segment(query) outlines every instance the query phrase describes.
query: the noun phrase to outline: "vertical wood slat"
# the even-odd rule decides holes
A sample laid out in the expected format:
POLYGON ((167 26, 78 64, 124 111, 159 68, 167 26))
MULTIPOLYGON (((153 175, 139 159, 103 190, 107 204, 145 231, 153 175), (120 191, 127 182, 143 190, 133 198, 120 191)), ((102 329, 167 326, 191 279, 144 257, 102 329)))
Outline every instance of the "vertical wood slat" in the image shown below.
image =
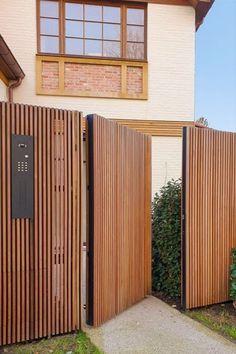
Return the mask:
MULTIPOLYGON (((8 306, 7 323, 7 344, 11 343, 11 339, 12 323, 11 319, 12 313, 12 255, 11 232, 11 217, 10 213, 11 207, 11 189, 9 184, 7 183, 5 187, 6 187, 7 191, 7 235, 8 233, 7 240, 7 271, 8 293, 7 302, 8 306)), ((11 131, 11 127, 10 110, 8 107, 7 112, 7 147, 6 145, 7 151, 7 152, 8 157, 11 153, 10 139, 11 131)), ((7 166, 7 181, 9 181, 11 177, 11 172, 10 159, 8 159, 7 166)))
MULTIPOLYGON (((20 328, 21 340, 25 340, 25 219, 21 219, 20 222, 20 250, 19 255, 20 259, 19 261, 20 267, 20 271, 19 275, 22 275, 20 276, 21 290, 21 321, 20 328)), ((20 104, 20 129, 19 133, 21 134, 25 134, 24 129, 24 105, 20 104)))
POLYGON ((90 267, 88 274, 89 282, 89 299, 94 302, 88 308, 88 322, 97 326, 114 316, 141 299, 150 292, 151 286, 151 165, 151 138, 114 122, 105 119, 95 115, 87 117, 88 134, 89 164, 89 214, 90 218, 89 225, 89 247, 88 251, 90 259, 89 263, 90 267))
MULTIPOLYGON (((12 341, 15 342, 16 340, 16 309, 17 303, 16 305, 17 300, 17 296, 16 275, 16 241, 15 243, 16 237, 16 220, 12 220, 12 341)), ((11 108, 11 115, 12 129, 12 133, 15 134, 15 105, 13 105, 9 108, 11 108)))
POLYGON ((186 308, 193 308, 221 302, 229 301, 229 272, 231 249, 236 246, 236 224, 235 220, 236 210, 236 184, 235 175, 236 153, 236 134, 217 131, 210 129, 187 128, 185 133, 186 137, 184 143, 185 148, 184 155, 186 165, 183 176, 184 182, 184 197, 185 209, 183 226, 185 230, 183 237, 184 273, 183 302, 186 308))
POLYGON ((0 102, 0 214, 1 219, 0 228, 0 345, 9 344, 71 331, 81 327, 80 316, 77 317, 80 292, 80 267, 81 259, 80 254, 81 232, 81 171, 82 145, 80 140, 82 136, 82 116, 78 113, 61 110, 0 102), (34 219, 11 219, 11 134, 30 135, 34 137, 34 219))

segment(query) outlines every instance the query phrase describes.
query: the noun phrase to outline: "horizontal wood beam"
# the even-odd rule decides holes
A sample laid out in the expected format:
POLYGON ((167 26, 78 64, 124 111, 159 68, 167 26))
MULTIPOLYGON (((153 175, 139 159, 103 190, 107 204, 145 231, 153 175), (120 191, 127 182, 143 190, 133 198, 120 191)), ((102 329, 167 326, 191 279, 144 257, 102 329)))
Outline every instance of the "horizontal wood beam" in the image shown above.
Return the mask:
POLYGON ((182 135, 182 131, 183 127, 194 126, 195 126, 195 122, 191 121, 177 121, 155 120, 151 120, 131 119, 114 119, 116 122, 120 124, 136 130, 143 133, 148 134, 155 137, 155 136, 164 137, 181 137, 182 135))

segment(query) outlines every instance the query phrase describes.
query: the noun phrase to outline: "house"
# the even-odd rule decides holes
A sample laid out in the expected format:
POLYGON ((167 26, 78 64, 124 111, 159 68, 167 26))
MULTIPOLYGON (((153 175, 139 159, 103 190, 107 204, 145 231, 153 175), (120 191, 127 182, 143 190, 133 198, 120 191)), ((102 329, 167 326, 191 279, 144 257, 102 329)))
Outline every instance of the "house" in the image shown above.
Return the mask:
POLYGON ((1 35, 0 56, 0 99, 8 99, 7 91, 10 86, 10 99, 15 102, 77 110, 81 111, 85 114, 96 113, 105 117, 115 119, 122 123, 152 135, 152 185, 154 193, 171 178, 181 177, 182 126, 194 125, 195 33, 203 21, 214 0, 145 0, 109 1, 91 0, 87 1, 73 0, 2 0, 0 12, 0 31, 1 35))

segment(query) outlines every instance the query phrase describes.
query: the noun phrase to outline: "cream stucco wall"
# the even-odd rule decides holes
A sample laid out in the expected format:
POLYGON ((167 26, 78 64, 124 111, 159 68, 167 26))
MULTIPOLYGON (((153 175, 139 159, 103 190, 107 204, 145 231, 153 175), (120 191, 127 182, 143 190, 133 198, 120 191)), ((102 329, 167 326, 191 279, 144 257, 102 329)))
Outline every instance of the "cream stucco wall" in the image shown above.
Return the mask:
POLYGON ((7 99, 7 88, 4 82, 0 79, 0 101, 6 101, 7 99))
POLYGON ((153 197, 155 193, 160 191, 160 188, 167 183, 170 179, 177 179, 181 177, 182 171, 182 138, 178 137, 153 137, 152 140, 152 193, 153 197))
MULTIPOLYGON (((195 16, 194 9, 189 6, 158 5, 148 4, 148 31, 149 99, 145 101, 111 99, 45 96, 36 96, 35 91, 35 79, 36 75, 35 66, 36 42, 36 0, 1 0, 0 23, 0 32, 13 52, 26 75, 20 87, 14 90, 14 101, 24 103, 81 110, 84 114, 97 113, 109 118, 157 119, 166 120, 194 120, 194 73, 195 51, 195 16)), ((181 138, 153 138, 153 193, 170 177, 178 178, 181 173, 181 138)))

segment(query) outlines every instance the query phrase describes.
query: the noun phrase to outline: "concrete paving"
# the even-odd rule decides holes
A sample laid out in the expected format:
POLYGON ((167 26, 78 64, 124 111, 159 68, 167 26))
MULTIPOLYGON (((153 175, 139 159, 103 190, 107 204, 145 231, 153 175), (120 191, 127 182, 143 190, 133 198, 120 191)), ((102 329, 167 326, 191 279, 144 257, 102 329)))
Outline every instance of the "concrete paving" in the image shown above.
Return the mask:
POLYGON ((183 354, 236 354, 236 345, 214 332, 171 307, 160 300, 150 296, 98 328, 84 328, 93 343, 105 353, 112 354, 129 353, 136 354, 151 354, 155 353, 162 354, 183 354))

